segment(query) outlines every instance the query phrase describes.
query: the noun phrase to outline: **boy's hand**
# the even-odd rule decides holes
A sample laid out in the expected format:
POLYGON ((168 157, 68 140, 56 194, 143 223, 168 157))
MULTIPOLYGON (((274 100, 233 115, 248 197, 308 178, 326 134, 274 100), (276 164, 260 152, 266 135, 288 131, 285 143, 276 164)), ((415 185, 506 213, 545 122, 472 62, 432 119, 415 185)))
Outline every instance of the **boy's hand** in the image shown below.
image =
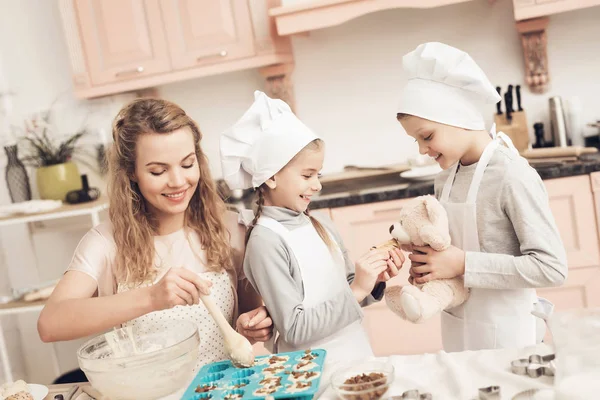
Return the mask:
POLYGON ((413 264, 409 272, 415 284, 422 284, 432 280, 443 279, 450 279, 459 276, 464 275, 465 269, 465 252, 455 246, 451 246, 444 251, 438 252, 427 246, 419 247, 414 245, 412 250, 420 253, 410 253, 409 258, 413 264))

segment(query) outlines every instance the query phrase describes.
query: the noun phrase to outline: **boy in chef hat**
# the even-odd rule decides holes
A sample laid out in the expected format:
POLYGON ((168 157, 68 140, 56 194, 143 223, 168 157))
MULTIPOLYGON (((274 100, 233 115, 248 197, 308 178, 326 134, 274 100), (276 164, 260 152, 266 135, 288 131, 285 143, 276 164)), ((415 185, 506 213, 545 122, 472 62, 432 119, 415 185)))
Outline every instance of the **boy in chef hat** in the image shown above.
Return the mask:
POLYGON ((313 195, 321 190, 319 176, 324 156, 323 142, 293 114, 288 105, 282 101, 269 98, 257 90, 254 103, 238 122, 222 135, 220 145, 224 178, 231 189, 257 188, 258 194, 258 210, 251 224, 244 263, 244 271, 248 279, 261 295, 273 320, 276 334, 275 353, 316 348, 326 348, 328 363, 365 358, 373 355, 367 335, 361 324, 363 316, 360 305, 380 299, 387 279, 396 275, 404 260, 402 253, 397 249, 393 251, 378 249, 371 250, 354 265, 349 259, 339 235, 329 220, 309 216, 307 209, 313 195))
POLYGON ((535 288, 563 285, 567 275, 566 254, 550 209, 547 194, 540 176, 516 150, 506 135, 486 128, 481 108, 498 102, 500 97, 484 73, 467 53, 442 43, 424 43, 403 57, 403 68, 409 79, 402 92, 397 118, 408 135, 418 143, 420 153, 430 155, 444 170, 435 179, 435 195, 445 207, 449 217, 452 246, 443 252, 436 252, 428 247, 415 247, 409 257, 413 263, 410 272, 414 283, 422 284, 431 280, 464 276, 464 282, 471 292, 469 301, 442 314, 442 336, 445 351, 454 351, 531 346, 539 340, 546 328, 531 313, 538 302, 535 288))

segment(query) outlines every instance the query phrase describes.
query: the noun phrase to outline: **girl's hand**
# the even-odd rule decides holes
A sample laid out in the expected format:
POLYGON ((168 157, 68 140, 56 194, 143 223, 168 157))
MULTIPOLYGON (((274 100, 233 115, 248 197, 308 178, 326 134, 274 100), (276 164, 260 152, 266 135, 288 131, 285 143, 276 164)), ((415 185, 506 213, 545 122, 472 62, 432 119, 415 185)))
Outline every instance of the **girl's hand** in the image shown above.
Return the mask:
POLYGON ((351 288, 357 301, 360 302, 370 294, 378 280, 380 274, 384 273, 388 269, 389 251, 385 249, 372 249, 358 260, 355 264, 355 277, 353 283, 351 284, 351 288))
POLYGON ((410 254, 409 258, 413 264, 409 272, 415 284, 422 284, 432 280, 443 279, 448 279, 463 275, 465 271, 465 252, 457 247, 451 246, 444 251, 438 252, 427 246, 421 247, 413 246, 414 253, 410 254))
POLYGON ((399 271, 402 267, 405 260, 405 256, 399 249, 395 248, 389 252, 389 258, 387 261, 387 270, 383 272, 378 276, 377 283, 382 282, 386 282, 391 279, 398 275, 399 271))
POLYGON ((250 341, 251 345, 257 342, 265 342, 271 338, 273 331, 273 323, 271 318, 270 318, 266 307, 262 306, 239 316, 236 323, 236 330, 250 341))
POLYGON ((413 245, 409 243, 410 244, 401 244, 401 250, 406 252, 411 253, 414 251, 413 248, 414 247, 413 245))
POLYGON ((150 297, 153 311, 157 311, 171 308, 178 305, 188 305, 199 304, 199 295, 209 295, 212 284, 210 281, 203 279, 196 273, 184 268, 170 268, 167 272, 158 282, 150 287, 150 297))

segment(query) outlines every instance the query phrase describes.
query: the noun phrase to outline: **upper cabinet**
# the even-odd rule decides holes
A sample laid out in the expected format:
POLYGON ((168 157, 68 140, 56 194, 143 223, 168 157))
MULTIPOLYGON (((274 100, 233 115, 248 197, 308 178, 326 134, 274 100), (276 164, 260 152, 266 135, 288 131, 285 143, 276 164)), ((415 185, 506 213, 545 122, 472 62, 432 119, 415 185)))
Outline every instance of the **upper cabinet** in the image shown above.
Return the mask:
POLYGON ((255 52, 251 17, 247 1, 211 0, 160 0, 171 57, 174 69, 194 68, 200 65, 219 63, 223 61, 253 56, 255 52))
POLYGON ((398 0, 394 1, 386 0, 284 0, 282 6, 271 9, 269 15, 275 17, 278 35, 289 35, 334 26, 373 12, 396 8, 431 8, 470 1, 473 0, 398 0))
POLYGON ((278 37, 273 19, 268 16, 269 8, 280 6, 280 0, 125 0, 119 1, 97 0, 58 0, 73 74, 75 93, 78 97, 88 98, 154 87, 173 82, 238 70, 294 63, 289 38, 278 37))
POLYGON ((600 5, 600 0, 513 0, 514 8, 514 14, 517 21, 550 15, 575 10, 600 5))
POLYGON ((88 63, 90 76, 92 84, 103 84, 166 72, 171 69, 167 46, 163 30, 158 0, 123 0, 118 2, 98 0, 77 1, 77 14, 81 31, 81 36, 88 63))
MULTIPOLYGON (((423 9, 439 7, 465 2, 473 0, 283 0, 282 5, 272 8, 268 14, 275 18, 278 35, 288 35, 308 32, 314 30, 335 26, 370 13, 397 8, 419 8, 423 9)), ((518 21, 599 5, 600 0, 513 0, 515 19, 518 21)))

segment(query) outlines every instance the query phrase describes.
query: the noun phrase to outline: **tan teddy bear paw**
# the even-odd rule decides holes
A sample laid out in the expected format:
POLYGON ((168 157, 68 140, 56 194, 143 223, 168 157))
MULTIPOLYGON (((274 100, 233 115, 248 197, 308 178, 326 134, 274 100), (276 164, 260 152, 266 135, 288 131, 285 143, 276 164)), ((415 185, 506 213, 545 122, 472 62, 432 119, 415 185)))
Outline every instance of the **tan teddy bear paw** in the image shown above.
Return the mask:
POLYGON ((400 300, 401 306, 406 316, 408 321, 415 323, 421 323, 442 311, 442 307, 438 298, 412 285, 403 287, 400 296, 400 300))
POLYGON ((402 307, 401 300, 401 296, 402 286, 394 286, 386 289, 385 292, 385 298, 386 304, 388 308, 401 318, 405 320, 409 320, 408 319, 402 307))
POLYGON ((405 286, 401 292, 400 297, 400 302, 405 314, 406 314, 408 320, 414 323, 418 323, 423 321, 423 310, 421 297, 422 299, 424 293, 421 290, 414 286, 410 285, 411 286, 405 286))

